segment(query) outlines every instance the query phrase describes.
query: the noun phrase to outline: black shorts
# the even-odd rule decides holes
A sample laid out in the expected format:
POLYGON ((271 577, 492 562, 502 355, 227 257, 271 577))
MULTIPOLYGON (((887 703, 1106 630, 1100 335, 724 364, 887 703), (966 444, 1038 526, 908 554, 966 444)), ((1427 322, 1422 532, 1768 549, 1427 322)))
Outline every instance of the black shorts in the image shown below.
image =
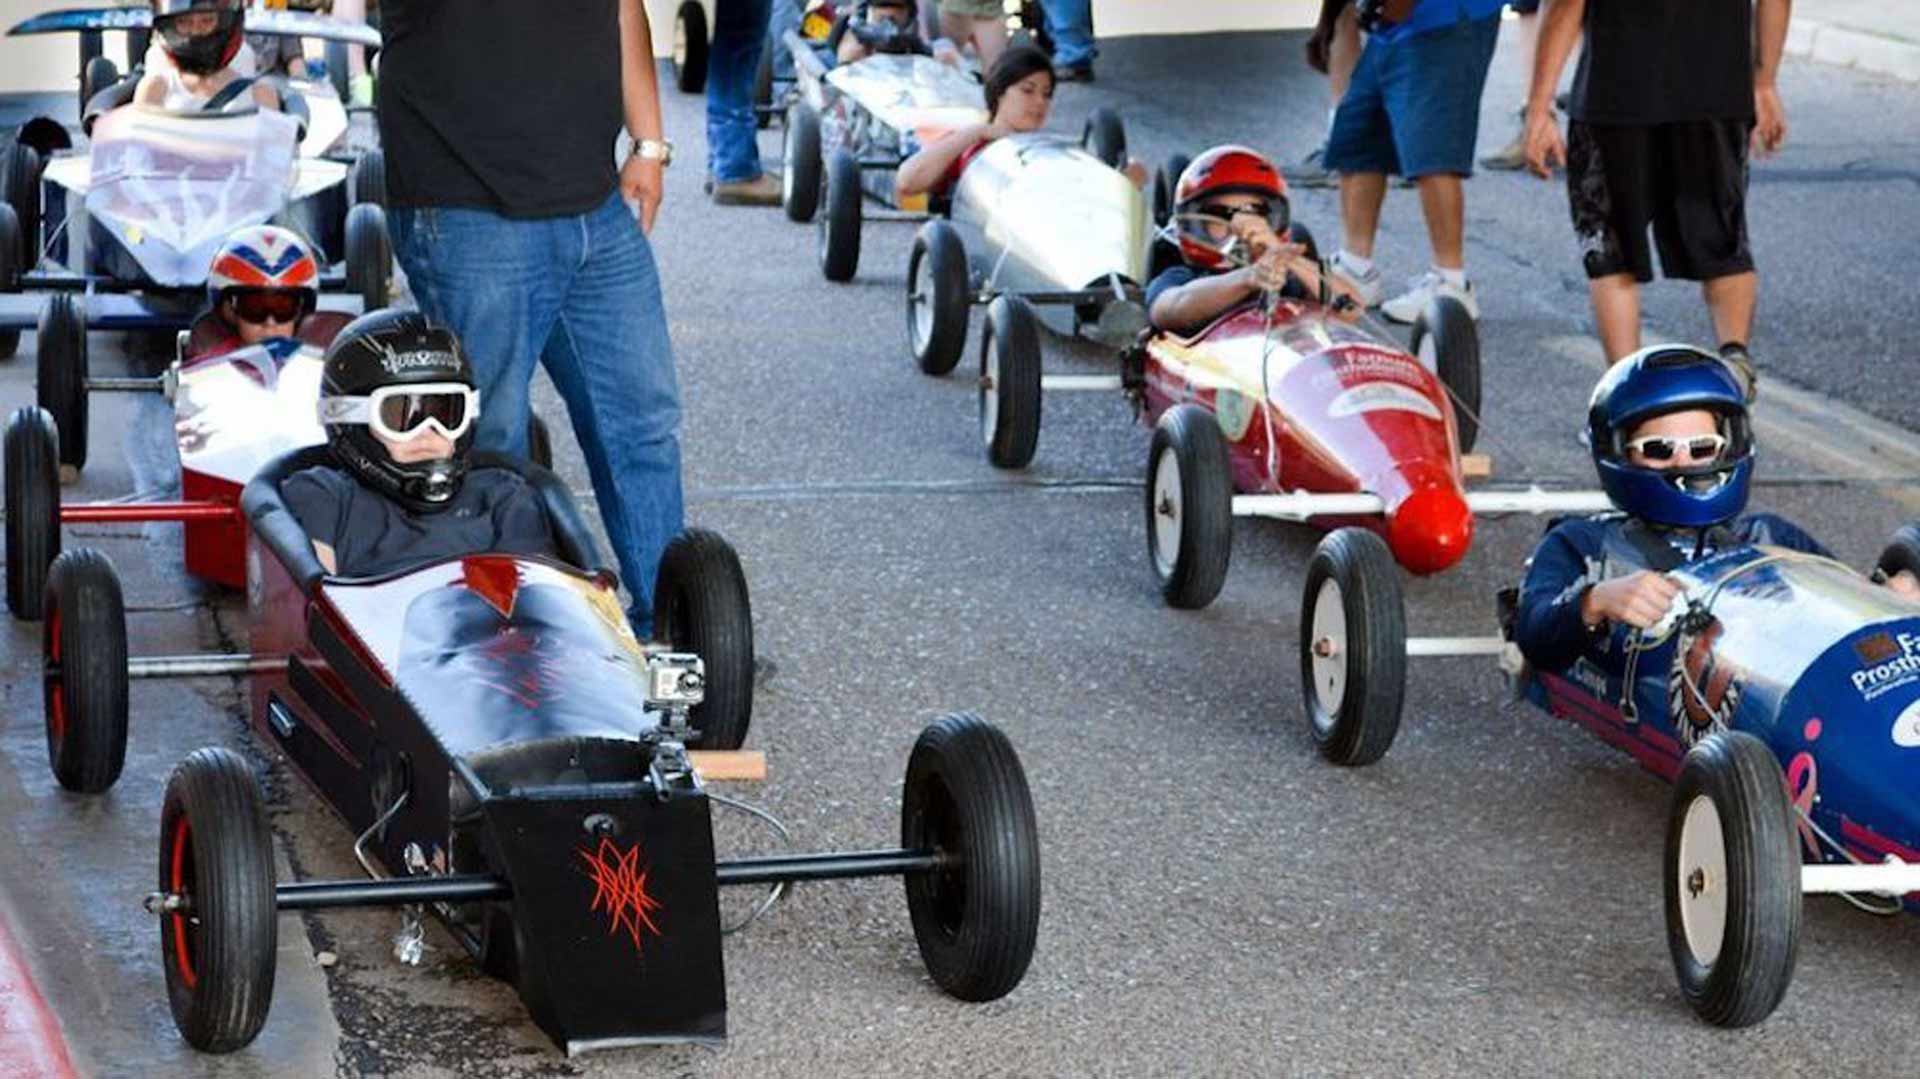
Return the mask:
POLYGON ((1748 179, 1747 150, 1752 121, 1743 119, 1684 122, 1643 126, 1570 123, 1567 171, 1572 218, 1589 279, 1630 272, 1642 284, 1654 279, 1647 230, 1651 224, 1665 278, 1707 280, 1752 271, 1745 210, 1748 179))

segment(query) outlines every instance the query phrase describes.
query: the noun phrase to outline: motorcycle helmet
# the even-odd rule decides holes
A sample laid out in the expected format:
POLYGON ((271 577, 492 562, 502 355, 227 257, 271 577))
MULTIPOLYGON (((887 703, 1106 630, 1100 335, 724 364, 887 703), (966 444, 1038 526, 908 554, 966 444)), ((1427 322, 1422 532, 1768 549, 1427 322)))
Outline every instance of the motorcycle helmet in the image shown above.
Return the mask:
POLYGON ((269 314, 277 320, 295 322, 313 312, 318 302, 319 262, 310 246, 297 233, 279 226, 263 225, 239 229, 229 235, 214 257, 208 273, 209 298, 214 308, 226 315, 230 300, 239 316, 260 323, 269 314))
POLYGON ((479 406, 471 368, 457 337, 450 329, 416 310, 383 309, 361 316, 343 328, 324 355, 318 413, 336 459, 362 482, 416 513, 433 513, 445 508, 457 494, 466 473, 479 406), (428 427, 436 429, 453 444, 449 457, 407 463, 397 462, 381 440, 406 441, 428 427))
POLYGON ((244 38, 244 0, 152 0, 151 28, 164 50, 182 72, 207 76, 227 66, 238 52, 244 38))
POLYGON ((1290 218, 1286 184, 1269 158, 1243 145, 1222 145, 1203 152, 1182 171, 1174 190, 1175 231, 1182 257, 1189 266, 1214 272, 1229 267, 1232 239, 1218 237, 1232 217, 1217 217, 1203 209, 1208 199, 1233 192, 1257 195, 1268 200, 1266 219, 1277 235, 1286 236, 1290 218))
MULTIPOLYGON (((1600 378, 1591 396, 1585 434, 1602 488, 1619 509, 1657 525, 1676 528, 1703 528, 1729 521, 1743 511, 1748 500, 1755 453, 1745 396, 1736 378, 1719 357, 1692 346, 1663 345, 1644 348, 1618 361, 1600 378), (1667 439, 1661 449, 1666 454, 1687 453, 1687 461, 1678 467, 1659 469, 1629 463, 1628 441, 1640 424, 1663 415, 1698 408, 1715 414, 1718 451, 1696 460, 1693 451, 1667 439)), ((1715 442, 1707 440, 1700 449, 1711 449, 1715 442)))

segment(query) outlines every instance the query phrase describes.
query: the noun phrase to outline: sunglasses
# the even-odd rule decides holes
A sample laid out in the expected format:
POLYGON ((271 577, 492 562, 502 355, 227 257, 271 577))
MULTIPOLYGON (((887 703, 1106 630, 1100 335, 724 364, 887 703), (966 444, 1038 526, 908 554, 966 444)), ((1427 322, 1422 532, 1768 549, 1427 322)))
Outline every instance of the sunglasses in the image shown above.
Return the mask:
POLYGON ((1726 437, 1717 433, 1680 438, 1659 435, 1637 438, 1627 442, 1625 447, 1629 452, 1654 461, 1670 461, 1680 456, 1684 448, 1687 460, 1695 462, 1709 461, 1718 458, 1726 448, 1728 441, 1726 437))
POLYGON ((365 423, 379 436, 390 441, 405 442, 431 427, 450 440, 456 440, 469 430, 479 413, 478 394, 472 386, 461 383, 426 383, 417 385, 380 387, 368 395, 323 397, 319 403, 318 413, 321 424, 365 423))
POLYGON ((240 320, 257 325, 272 322, 291 324, 305 314, 310 297, 302 290, 265 289, 261 290, 239 291, 229 295, 233 313, 240 320))

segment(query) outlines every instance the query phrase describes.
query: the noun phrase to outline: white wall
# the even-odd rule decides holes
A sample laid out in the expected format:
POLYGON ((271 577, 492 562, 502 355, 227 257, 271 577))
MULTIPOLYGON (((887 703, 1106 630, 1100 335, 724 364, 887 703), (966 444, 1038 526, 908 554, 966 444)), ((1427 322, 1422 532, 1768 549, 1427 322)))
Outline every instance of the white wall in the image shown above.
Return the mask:
MULTIPOLYGON (((69 34, 20 37, 0 36, 0 93, 40 91, 78 91, 78 36, 69 34)), ((64 5, 50 0, 0 0, 0 33, 31 16, 64 5)), ((118 64, 121 60, 123 34, 110 36, 107 52, 118 64)))

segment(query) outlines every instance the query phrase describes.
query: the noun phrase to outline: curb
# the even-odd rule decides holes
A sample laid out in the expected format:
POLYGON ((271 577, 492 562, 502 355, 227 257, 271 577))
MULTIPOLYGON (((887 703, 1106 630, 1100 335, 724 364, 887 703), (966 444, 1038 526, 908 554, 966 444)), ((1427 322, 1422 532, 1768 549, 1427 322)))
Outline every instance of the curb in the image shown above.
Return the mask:
POLYGON ((1790 22, 1784 50, 1787 55, 1808 59, 1815 62, 1854 68, 1907 81, 1920 81, 1920 44, 1876 32, 1859 30, 1838 24, 1797 18, 1790 22))
POLYGON ((0 1074, 17 1079, 73 1079, 74 1073, 69 1054, 58 1023, 36 986, 27 965, 6 925, 0 920, 0 1074))

